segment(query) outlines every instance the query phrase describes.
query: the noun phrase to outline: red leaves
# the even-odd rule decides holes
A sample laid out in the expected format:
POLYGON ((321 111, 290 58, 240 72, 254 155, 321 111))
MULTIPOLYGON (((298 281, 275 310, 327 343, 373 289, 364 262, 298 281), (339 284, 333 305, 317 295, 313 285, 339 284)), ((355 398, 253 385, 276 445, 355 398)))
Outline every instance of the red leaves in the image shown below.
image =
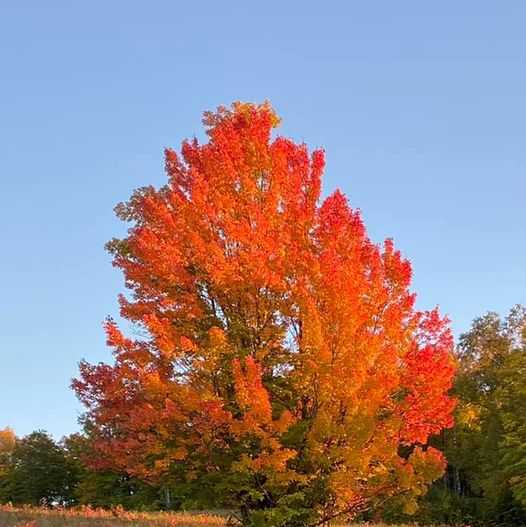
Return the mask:
POLYGON ((168 184, 159 190, 148 188, 136 191, 128 203, 118 207, 119 216, 133 224, 126 239, 109 242, 115 265, 123 271, 132 298, 120 300, 122 316, 138 325, 145 338, 126 339, 111 320, 106 325, 109 345, 115 349, 115 365, 81 366, 81 376, 73 385, 87 409, 96 444, 106 461, 146 478, 160 477, 182 463, 192 478, 211 469, 211 456, 220 452, 230 463, 228 470, 265 473, 270 482, 279 471, 281 482, 310 478, 329 470, 335 505, 344 507, 344 499, 363 501, 392 491, 393 473, 416 487, 432 480, 443 463, 429 448, 406 460, 398 455, 399 444, 425 444, 431 435, 450 425, 453 402, 447 395, 455 369, 450 356, 452 341, 447 322, 434 311, 422 314, 414 310, 414 295, 410 290, 411 266, 387 239, 382 248, 370 242, 360 215, 338 190, 319 205, 324 153, 270 134, 279 120, 269 105, 238 104, 204 115, 209 141, 202 145, 196 140, 183 143, 181 153, 165 150, 168 184), (284 448, 283 436, 299 421, 305 435, 295 448, 284 448), (301 452, 312 473, 300 474, 290 461, 301 452))
POLYGON ((456 403, 454 399, 450 398, 447 394, 452 385, 455 369, 455 365, 451 352, 453 342, 447 319, 441 319, 436 309, 420 315, 417 339, 413 348, 404 361, 405 367, 403 371, 402 384, 407 390, 408 394, 401 406, 401 410, 404 421, 404 425, 401 431, 401 439, 408 443, 420 442, 425 445, 430 435, 438 433, 444 428, 450 428, 453 424, 452 413, 456 403))

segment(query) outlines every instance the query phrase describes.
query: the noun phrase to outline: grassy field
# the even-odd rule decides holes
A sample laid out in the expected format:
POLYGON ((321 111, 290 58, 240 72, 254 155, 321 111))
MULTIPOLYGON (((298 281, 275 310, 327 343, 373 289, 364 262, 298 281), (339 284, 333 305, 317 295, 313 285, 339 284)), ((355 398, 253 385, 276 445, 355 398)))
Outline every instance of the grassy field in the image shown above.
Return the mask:
POLYGON ((207 513, 163 513, 131 512, 121 509, 107 510, 86 508, 70 509, 48 509, 29 507, 18 508, 7 505, 0 505, 0 527, 148 527, 215 527, 227 525, 226 517, 207 513))
MULTIPOLYGON (((0 527, 220 527, 226 527, 227 523, 226 516, 210 513, 192 513, 132 512, 121 509, 107 510, 86 508, 70 509, 49 509, 30 507, 13 507, 9 505, 0 505, 0 527)), ((362 524, 358 527, 388 527, 381 524, 362 524)), ((341 525, 332 527, 346 527, 341 525)), ((407 525, 397 527, 411 527, 407 525)))

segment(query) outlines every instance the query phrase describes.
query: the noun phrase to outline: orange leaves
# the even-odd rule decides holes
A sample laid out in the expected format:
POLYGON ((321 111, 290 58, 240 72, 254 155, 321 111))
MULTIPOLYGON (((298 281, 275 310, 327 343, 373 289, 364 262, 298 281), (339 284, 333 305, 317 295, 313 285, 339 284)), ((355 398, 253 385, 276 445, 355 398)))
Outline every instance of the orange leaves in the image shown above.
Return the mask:
POLYGON ((8 428, 0 429, 0 478, 7 470, 10 465, 11 461, 11 456, 15 448, 16 442, 16 436, 14 432, 11 428, 7 427, 8 428))
POLYGON ((126 339, 110 319, 106 325, 109 345, 115 349, 114 365, 81 365, 81 377, 72 384, 87 410, 94 441, 105 462, 149 479, 168 474, 182 478, 198 478, 212 471, 241 472, 251 481, 263 472, 268 503, 277 502, 292 481, 328 485, 323 494, 339 507, 346 501, 362 505, 377 496, 396 493, 397 488, 420 490, 436 476, 444 463, 432 450, 413 448, 450 424, 454 401, 447 395, 455 369, 450 356, 452 342, 447 321, 436 312, 420 313, 414 309, 415 295, 410 291, 411 267, 389 239, 380 247, 369 239, 359 211, 351 209, 346 197, 337 190, 320 204, 324 153, 271 134, 279 119, 269 105, 235 104, 204 116, 209 141, 201 145, 196 139, 184 142, 180 152, 165 150, 166 186, 142 188, 116 210, 121 218, 132 223, 126 238, 108 243, 116 267, 122 269, 131 298, 120 297, 121 316, 139 326, 140 338, 126 339), (400 444, 415 452, 409 460, 399 455, 400 444))
POLYGON ((112 319, 108 318, 105 323, 104 327, 106 332, 107 340, 107 345, 113 348, 119 349, 123 349, 131 344, 130 340, 125 338, 122 333, 118 328, 116 324, 112 319))
POLYGON ((8 427, 0 430, 0 455, 6 453, 11 452, 14 448, 16 440, 16 436, 14 432, 11 428, 8 427))
POLYGON ((244 420, 253 428, 269 423, 272 418, 272 412, 268 393, 264 386, 263 387, 261 368, 250 355, 245 359, 243 367, 238 359, 233 362, 233 372, 237 403, 244 414, 244 420))
POLYGON ((187 353, 191 352, 196 349, 196 346, 192 340, 185 336, 181 336, 180 339, 180 345, 183 351, 187 353))
POLYGON ((273 419, 273 415, 269 392, 263 384, 261 366, 249 355, 244 361, 234 360, 233 365, 233 373, 236 401, 241 411, 241 419, 242 426, 238 429, 242 433, 252 433, 257 434, 271 442, 277 441, 273 437, 285 433, 295 420, 291 412, 286 409, 282 411, 277 419, 273 419))

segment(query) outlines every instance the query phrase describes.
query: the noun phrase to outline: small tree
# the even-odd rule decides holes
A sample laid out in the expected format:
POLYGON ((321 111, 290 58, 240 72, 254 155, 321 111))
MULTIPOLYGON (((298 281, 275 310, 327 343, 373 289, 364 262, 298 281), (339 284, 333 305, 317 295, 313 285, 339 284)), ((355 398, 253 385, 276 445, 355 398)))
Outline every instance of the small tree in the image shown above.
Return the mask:
POLYGON ((16 436, 14 432, 11 428, 6 428, 1 430, 0 431, 0 502, 5 501, 5 494, 7 493, 8 477, 12 463, 12 457, 16 442, 16 436))
POLYGON ((403 496, 408 511, 414 509, 415 499, 443 471, 445 462, 440 452, 426 446, 429 436, 451 425, 454 402, 447 395, 455 369, 451 357, 452 340, 447 322, 436 311, 419 312, 414 309, 414 294, 409 291, 411 268, 389 239, 380 247, 370 242, 358 212, 351 209, 339 190, 319 204, 324 155, 282 137, 271 139, 271 131, 280 121, 269 105, 236 104, 205 115, 209 143, 183 142, 182 155, 166 150, 167 185, 158 190, 148 187, 137 190, 128 203, 117 206, 117 215, 132 224, 127 237, 107 244, 133 295, 120 298, 122 316, 141 328, 144 338, 127 339, 111 319, 106 324, 108 343, 114 350, 114 365, 81 363, 81 375, 72 385, 88 410, 86 419, 95 434, 96 466, 117 468, 142 479, 162 482, 180 494, 196 492, 193 500, 213 494, 240 509, 239 520, 245 525, 315 525, 343 515, 351 517, 394 496, 403 496))
POLYGON ((2 477, 7 471, 11 463, 11 458, 16 442, 16 436, 14 432, 11 428, 8 427, 0 430, 0 477, 2 477))

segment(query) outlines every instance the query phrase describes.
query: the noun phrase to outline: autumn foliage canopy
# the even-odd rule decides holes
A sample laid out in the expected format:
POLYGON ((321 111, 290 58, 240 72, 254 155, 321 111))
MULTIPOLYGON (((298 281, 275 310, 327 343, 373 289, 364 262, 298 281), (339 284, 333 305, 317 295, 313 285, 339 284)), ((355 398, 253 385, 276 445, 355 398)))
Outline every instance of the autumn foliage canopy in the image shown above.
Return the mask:
POLYGON ((136 338, 125 337, 112 319, 106 322, 107 341, 114 351, 114 364, 81 364, 80 376, 72 385, 87 409, 85 420, 96 455, 91 462, 169 487, 181 499, 187 496, 236 508, 243 525, 317 525, 330 518, 356 514, 394 498, 402 501, 409 512, 428 485, 442 473, 446 462, 439 451, 427 446, 429 437, 452 425, 453 400, 447 394, 453 378, 452 339, 447 321, 436 311, 417 312, 414 293, 410 292, 411 267, 389 239, 380 247, 369 240, 359 213, 351 208, 341 191, 320 199, 325 154, 271 133, 280 121, 270 106, 237 103, 204 116, 209 141, 201 145, 196 139, 184 142, 180 153, 165 150, 167 184, 159 189, 148 187, 137 190, 128 202, 117 206, 118 216, 131 224, 127 237, 107 244, 131 294, 120 298, 121 316, 138 327, 136 338))

